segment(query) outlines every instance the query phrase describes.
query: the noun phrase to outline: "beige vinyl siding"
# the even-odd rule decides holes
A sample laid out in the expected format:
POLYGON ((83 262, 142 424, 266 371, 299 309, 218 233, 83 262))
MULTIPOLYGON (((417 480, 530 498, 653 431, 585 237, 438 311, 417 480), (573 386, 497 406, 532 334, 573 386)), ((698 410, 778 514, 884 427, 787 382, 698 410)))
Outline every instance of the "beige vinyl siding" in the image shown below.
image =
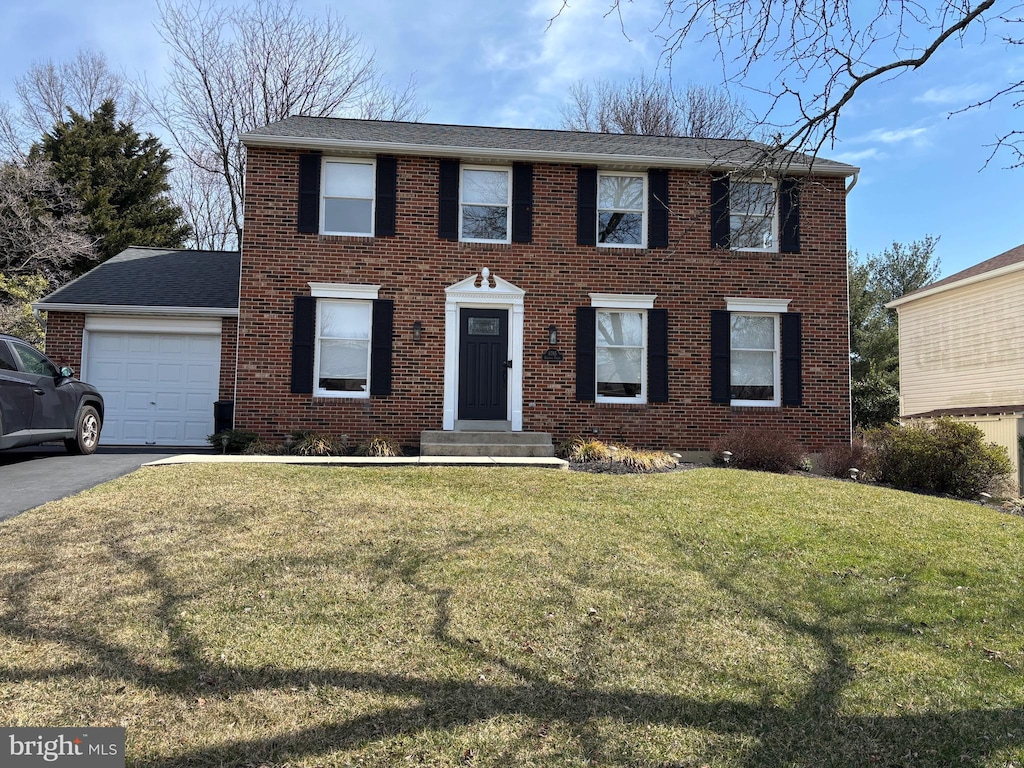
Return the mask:
POLYGON ((968 408, 1024 404, 1024 270, 912 301, 899 307, 901 413, 907 415, 948 408, 968 408))

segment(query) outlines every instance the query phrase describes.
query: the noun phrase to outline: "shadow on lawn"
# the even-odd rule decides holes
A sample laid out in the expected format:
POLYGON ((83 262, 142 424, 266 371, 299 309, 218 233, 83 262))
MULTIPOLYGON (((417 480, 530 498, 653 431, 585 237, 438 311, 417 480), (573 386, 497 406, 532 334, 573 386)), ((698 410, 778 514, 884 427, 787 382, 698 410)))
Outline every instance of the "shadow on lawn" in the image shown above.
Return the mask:
MULTIPOLYGON (((997 749, 1024 747, 1024 712, 1019 708, 965 710, 934 715, 852 716, 839 714, 840 696, 855 675, 841 645, 830 630, 757 605, 733 587, 727 574, 709 564, 706 575, 768 620, 777 621, 813 640, 826 659, 802 697, 792 706, 780 707, 767 700, 759 704, 593 688, 586 683, 589 652, 584 633, 578 684, 554 683, 508 660, 489 655, 476 644, 449 635, 450 588, 431 588, 418 580, 419 564, 430 561, 423 552, 391 553, 377 562, 381 577, 399 579, 433 598, 434 610, 432 634, 440 644, 508 671, 521 682, 511 685, 477 681, 450 681, 328 668, 290 669, 271 665, 245 668, 210 665, 199 639, 189 634, 176 619, 183 604, 194 596, 178 593, 161 573, 159 557, 135 554, 118 541, 109 545, 116 558, 144 574, 150 588, 162 596, 153 613, 168 634, 177 669, 167 672, 138 661, 134 650, 68 630, 52 629, 23 622, 31 582, 45 570, 26 571, 8 591, 8 609, 0 617, 0 633, 23 640, 40 639, 65 643, 91 655, 96 662, 31 672, 0 666, 0 681, 16 683, 60 677, 105 678, 118 685, 129 682, 170 697, 225 696, 267 690, 330 686, 355 691, 416 698, 419 704, 395 706, 344 721, 255 739, 226 742, 207 749, 187 749, 170 758, 128 761, 139 768, 167 768, 184 765, 245 765, 313 758, 398 735, 411 735, 467 726, 498 716, 519 714, 540 723, 558 723, 574 732, 586 759, 597 765, 628 765, 636 756, 615 753, 600 740, 594 723, 600 718, 631 726, 652 725, 699 728, 727 738, 743 738, 750 745, 741 761, 745 766, 982 766, 997 749)), ((700 765, 716 756, 705 754, 679 766, 700 765)))

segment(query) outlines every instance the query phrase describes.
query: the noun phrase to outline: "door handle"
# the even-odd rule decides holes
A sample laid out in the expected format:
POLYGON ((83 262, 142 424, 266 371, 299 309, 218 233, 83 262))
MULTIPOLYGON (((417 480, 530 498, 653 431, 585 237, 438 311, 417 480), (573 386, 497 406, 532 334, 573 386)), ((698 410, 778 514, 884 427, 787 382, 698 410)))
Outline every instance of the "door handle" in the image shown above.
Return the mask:
POLYGON ((511 360, 506 360, 504 364, 504 368, 509 369, 513 368, 513 361, 511 360))
POLYGON ((38 388, 34 388, 33 391, 36 395, 40 395, 41 396, 45 394, 45 390, 38 388))

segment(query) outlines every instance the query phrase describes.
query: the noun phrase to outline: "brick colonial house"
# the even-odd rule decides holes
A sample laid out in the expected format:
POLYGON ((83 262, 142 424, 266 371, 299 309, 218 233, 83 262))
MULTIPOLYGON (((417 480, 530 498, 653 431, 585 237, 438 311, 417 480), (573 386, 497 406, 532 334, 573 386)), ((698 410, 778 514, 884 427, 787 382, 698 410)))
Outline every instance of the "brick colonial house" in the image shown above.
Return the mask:
POLYGON ((791 164, 783 178, 744 175, 763 147, 747 142, 294 117, 242 136, 248 155, 235 404, 236 426, 276 438, 295 428, 318 428, 359 440, 381 434, 415 446, 424 431, 487 429, 550 433, 558 441, 581 433, 642 446, 706 452, 719 436, 740 425, 763 424, 789 433, 813 452, 850 439, 845 201, 847 180, 857 168, 820 159, 791 164))
POLYGON ((379 434, 433 453, 435 439, 480 431, 551 434, 556 442, 581 433, 640 446, 706 453, 720 436, 741 425, 762 425, 788 433, 813 453, 850 439, 845 193, 856 167, 800 156, 779 177, 756 171, 765 147, 751 142, 294 117, 244 135, 248 156, 233 392, 235 426, 277 440, 296 428, 347 434, 354 443, 379 434))

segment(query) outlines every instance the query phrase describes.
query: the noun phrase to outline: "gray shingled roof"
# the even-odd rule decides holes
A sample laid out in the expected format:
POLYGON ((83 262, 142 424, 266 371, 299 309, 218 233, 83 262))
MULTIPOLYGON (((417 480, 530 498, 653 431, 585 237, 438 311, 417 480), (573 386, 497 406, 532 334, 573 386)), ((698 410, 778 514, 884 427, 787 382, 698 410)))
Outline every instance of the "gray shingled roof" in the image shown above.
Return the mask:
POLYGON ((1024 265, 1024 245, 1020 245, 994 257, 904 295, 888 303, 886 307, 896 307, 908 302, 917 298, 947 290, 962 282, 973 278, 982 279, 985 274, 1017 265, 1024 265))
MULTIPOLYGON (((594 163, 604 160, 610 163, 662 164, 671 167, 683 167, 732 169, 764 165, 766 146, 754 141, 591 133, 554 130, 487 127, 294 116, 242 135, 247 146, 276 146, 318 149, 346 149, 356 151, 420 154, 424 155, 508 159, 526 159, 594 163)), ((805 155, 787 157, 786 167, 795 170, 811 169, 820 174, 853 176, 859 169, 851 165, 805 155)))
POLYGON ((42 310, 48 305, 107 305, 111 306, 237 309, 239 302, 240 253, 236 251, 202 251, 130 247, 37 302, 42 310))

